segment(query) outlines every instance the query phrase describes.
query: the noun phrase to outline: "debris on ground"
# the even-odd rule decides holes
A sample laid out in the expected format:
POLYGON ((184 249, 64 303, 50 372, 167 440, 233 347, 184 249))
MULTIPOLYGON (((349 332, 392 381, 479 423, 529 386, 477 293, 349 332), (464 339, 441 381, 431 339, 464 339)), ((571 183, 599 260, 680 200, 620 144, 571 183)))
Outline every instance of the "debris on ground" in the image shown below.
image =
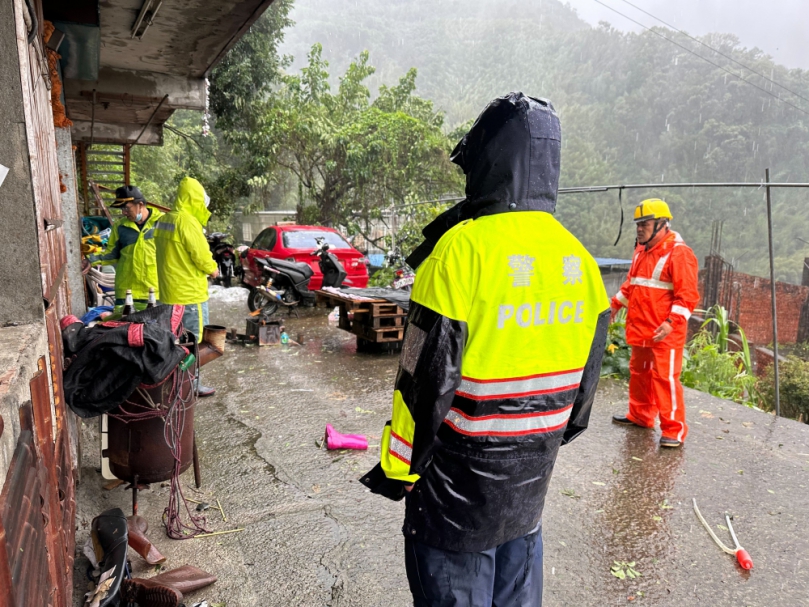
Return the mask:
POLYGON ((327 424, 325 438, 327 449, 331 450, 342 449, 367 450, 368 444, 366 437, 364 435, 348 434, 341 434, 334 429, 331 424, 327 424))

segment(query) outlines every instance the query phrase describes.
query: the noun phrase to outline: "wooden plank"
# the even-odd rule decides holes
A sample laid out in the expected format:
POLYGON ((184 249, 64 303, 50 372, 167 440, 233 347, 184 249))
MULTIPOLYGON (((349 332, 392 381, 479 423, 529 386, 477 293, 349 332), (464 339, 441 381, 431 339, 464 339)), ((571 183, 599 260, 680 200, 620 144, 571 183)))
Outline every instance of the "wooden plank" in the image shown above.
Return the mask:
POLYGON ((389 314, 404 314, 403 310, 397 305, 389 302, 383 303, 371 303, 371 309, 374 316, 384 315, 389 314))
POLYGON ((403 327, 404 325, 405 314, 394 314, 392 315, 388 315, 372 316, 369 320, 370 327, 374 329, 385 328, 394 328, 403 327))
POLYGON ((375 329, 355 323, 352 328, 352 332, 360 337, 372 342, 378 343, 387 342, 395 342, 403 340, 403 328, 385 328, 375 329))

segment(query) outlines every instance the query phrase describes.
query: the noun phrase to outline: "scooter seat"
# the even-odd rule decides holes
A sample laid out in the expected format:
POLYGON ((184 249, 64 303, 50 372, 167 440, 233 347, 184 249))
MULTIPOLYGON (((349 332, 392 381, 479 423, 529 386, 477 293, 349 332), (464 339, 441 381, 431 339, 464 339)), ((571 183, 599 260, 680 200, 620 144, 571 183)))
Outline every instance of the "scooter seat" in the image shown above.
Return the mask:
POLYGON ((303 274, 305 278, 310 278, 314 272, 309 264, 302 262, 293 262, 271 258, 265 258, 255 257, 256 261, 261 265, 268 266, 281 271, 291 271, 303 274))

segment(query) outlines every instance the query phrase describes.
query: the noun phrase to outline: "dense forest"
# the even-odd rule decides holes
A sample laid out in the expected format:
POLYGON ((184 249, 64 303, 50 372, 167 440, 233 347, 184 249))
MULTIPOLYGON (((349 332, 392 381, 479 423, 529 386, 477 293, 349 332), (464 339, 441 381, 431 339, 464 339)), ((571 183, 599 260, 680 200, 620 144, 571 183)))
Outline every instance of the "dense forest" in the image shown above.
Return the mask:
MULTIPOLYGON (((446 112, 446 125, 453 128, 475 117, 489 99, 514 89, 551 100, 561 115, 563 131, 562 186, 631 183, 726 181, 761 181, 766 167, 770 167, 773 181, 809 181, 809 115, 776 100, 779 96, 809 112, 808 103, 685 37, 661 27, 655 31, 732 72, 734 76, 650 32, 639 35, 622 33, 605 24, 593 29, 557 0, 526 0, 522 2, 397 0, 297 0, 290 17, 297 23, 288 30, 281 51, 295 57, 294 67, 305 55, 305 49, 315 41, 324 44, 324 55, 338 74, 359 51, 368 49, 381 83, 414 66, 418 69, 418 93, 446 112), (775 98, 745 82, 741 78, 772 92, 775 98)), ((625 191, 625 206, 650 195, 661 196, 671 202, 678 229, 702 257, 709 251, 712 221, 724 221, 723 255, 742 271, 766 274, 766 220, 763 193, 755 190, 625 191)), ((559 204, 559 216, 597 255, 625 257, 631 252, 631 233, 614 248, 619 218, 617 194, 564 195, 559 204)), ((808 191, 777 191, 774 195, 777 271, 781 278, 799 282, 804 256, 809 256, 809 218, 808 191)), ((719 32, 701 40, 809 100, 809 74, 774 64, 763 50, 741 48, 733 35, 719 32)))
MULTIPOLYGON (((555 0, 527 0, 523 2, 396 0, 296 0, 277 0, 244 44, 240 43, 212 78, 214 137, 189 143, 190 123, 166 136, 176 158, 210 148, 219 160, 214 168, 206 157, 190 164, 235 203, 222 206, 222 213, 253 198, 260 187, 295 201, 307 197, 300 174, 300 150, 290 146, 289 132, 301 133, 310 149, 321 147, 334 157, 323 166, 355 162, 351 175, 364 180, 346 199, 348 205, 378 207, 391 203, 385 196, 411 201, 435 191, 414 181, 414 167, 401 158, 401 147, 415 131, 428 134, 429 149, 420 150, 424 158, 436 159, 424 172, 451 171, 437 148, 450 149, 458 135, 491 98, 515 90, 550 99, 561 116, 563 132, 562 186, 668 182, 761 181, 768 166, 773 181, 809 181, 809 76, 773 63, 764 50, 743 48, 731 33, 717 33, 700 39, 721 54, 663 27, 639 34, 626 34, 604 23, 594 28, 581 21, 573 10, 555 0), (402 140, 381 156, 387 164, 381 170, 365 148, 389 144, 389 137, 368 137, 377 130, 375 120, 402 140), (328 110, 328 102, 343 108, 341 86, 347 82, 360 92, 345 113, 328 110), (311 112, 323 97, 304 85, 317 73, 321 87, 331 83, 325 107, 311 112), (392 175, 409 179, 396 193, 371 185, 390 181, 392 175), (390 105, 397 89, 407 100, 390 105), (312 46, 323 45, 313 64, 312 46)), ((627 210, 644 197, 661 196, 671 203, 675 226, 701 257, 708 253, 713 221, 724 221, 723 255, 740 271, 767 274, 767 226, 762 189, 697 189, 664 191, 653 189, 625 192, 622 203, 627 210)), ((562 195, 557 215, 597 256, 629 257, 634 237, 629 223, 619 246, 613 247, 620 216, 617 193, 562 195)), ((809 256, 809 191, 777 189, 774 194, 776 269, 779 278, 799 283, 804 256, 809 256)), ((141 166, 166 167, 155 150, 140 153, 141 166)), ((305 187, 311 200, 324 195, 322 183, 305 187)), ((434 179, 446 191, 458 178, 434 179)))

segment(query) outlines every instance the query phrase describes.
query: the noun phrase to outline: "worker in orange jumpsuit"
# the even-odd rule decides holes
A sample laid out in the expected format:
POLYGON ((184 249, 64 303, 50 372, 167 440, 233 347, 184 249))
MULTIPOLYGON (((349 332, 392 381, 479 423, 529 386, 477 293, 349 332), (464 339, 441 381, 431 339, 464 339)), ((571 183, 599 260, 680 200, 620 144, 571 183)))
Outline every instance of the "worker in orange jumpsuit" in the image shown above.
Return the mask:
POLYGON ((652 428, 659 414, 662 435, 660 447, 680 447, 687 436, 683 390, 680 378, 688 321, 699 300, 698 285, 698 262, 693 252, 676 232, 670 230, 671 213, 666 202, 659 199, 647 199, 638 205, 634 213, 637 236, 637 243, 628 277, 611 301, 613 319, 622 306, 627 308, 626 341, 632 348, 630 363, 629 410, 627 414, 613 416, 614 423, 652 428))

